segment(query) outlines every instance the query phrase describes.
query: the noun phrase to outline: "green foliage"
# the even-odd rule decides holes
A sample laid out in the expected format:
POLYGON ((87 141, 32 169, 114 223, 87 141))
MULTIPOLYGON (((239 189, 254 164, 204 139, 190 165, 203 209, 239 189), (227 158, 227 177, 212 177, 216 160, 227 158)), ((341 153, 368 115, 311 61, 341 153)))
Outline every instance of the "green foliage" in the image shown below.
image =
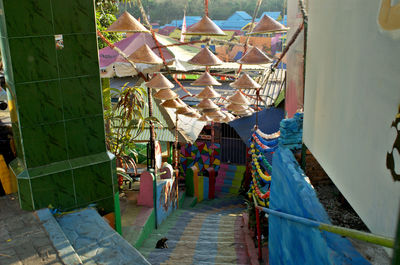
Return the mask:
MULTIPOLYGON (((97 28, 107 39, 113 43, 118 41, 122 39, 122 34, 118 33, 108 33, 104 31, 117 19, 116 15, 118 12, 118 5, 117 1, 113 0, 96 0, 96 22, 97 28)), ((99 37, 98 46, 100 50, 108 45, 99 37)))
POLYGON ((108 150, 116 156, 117 168, 117 173, 120 179, 124 178, 132 181, 128 174, 128 169, 132 169, 136 172, 136 164, 134 159, 137 155, 134 139, 139 136, 144 130, 147 123, 149 123, 149 119, 143 116, 143 109, 145 105, 144 97, 147 95, 143 87, 131 87, 126 84, 120 90, 112 88, 109 88, 104 80, 103 81, 104 86, 103 91, 104 115, 106 126, 106 142, 108 150), (118 101, 115 105, 111 103, 111 92, 116 97, 118 97, 118 101))
MULTIPOLYGON (((172 1, 162 0, 142 0, 143 6, 148 16, 150 16, 150 22, 157 22, 161 25, 169 23, 175 19, 182 19, 185 7, 186 7, 186 16, 202 16, 204 13, 204 0, 176 0, 172 1)), ((246 11, 251 17, 259 0, 209 0, 209 15, 212 19, 223 20, 229 18, 235 11, 246 11)), ((263 11, 283 11, 285 0, 264 0, 257 15, 259 16, 263 11)), ((132 1, 120 0, 119 9, 121 13, 126 10, 132 14, 136 18, 142 17, 139 9, 136 4, 136 1, 132 1)))
POLYGON ((145 126, 148 122, 148 118, 143 117, 143 109, 145 105, 144 97, 146 96, 146 91, 141 87, 131 87, 126 84, 121 89, 107 88, 103 89, 104 112, 107 128, 106 135, 106 139, 108 150, 118 157, 121 156, 128 156, 135 153, 134 149, 135 145, 134 140, 145 128, 145 126), (119 98, 118 102, 113 106, 108 98, 111 93, 115 96, 119 98))

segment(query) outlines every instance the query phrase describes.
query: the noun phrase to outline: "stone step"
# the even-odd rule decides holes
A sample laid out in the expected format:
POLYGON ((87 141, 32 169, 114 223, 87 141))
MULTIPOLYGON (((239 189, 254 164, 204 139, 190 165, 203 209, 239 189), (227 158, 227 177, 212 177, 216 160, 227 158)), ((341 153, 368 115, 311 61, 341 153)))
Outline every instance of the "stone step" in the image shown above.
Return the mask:
POLYGON ((42 223, 58 253, 59 256, 64 263, 74 265, 83 264, 81 259, 73 247, 56 220, 53 216, 48 208, 44 208, 35 212, 42 223))
POLYGON ((105 222, 103 218, 99 215, 95 209, 91 208, 87 208, 82 210, 63 215, 57 218, 57 221, 73 247, 83 262, 83 263, 98 264, 130 264, 147 265, 151 264, 143 257, 143 255, 132 246, 105 222))

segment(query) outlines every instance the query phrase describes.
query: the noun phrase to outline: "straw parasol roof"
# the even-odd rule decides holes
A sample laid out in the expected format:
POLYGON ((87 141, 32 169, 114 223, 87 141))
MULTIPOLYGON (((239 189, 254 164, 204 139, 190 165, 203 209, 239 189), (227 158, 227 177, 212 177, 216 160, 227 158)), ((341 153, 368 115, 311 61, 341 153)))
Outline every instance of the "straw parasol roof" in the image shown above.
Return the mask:
POLYGON ((150 80, 150 81, 146 83, 147 87, 155 89, 161 89, 174 88, 174 86, 163 74, 159 73, 154 77, 150 80))
POLYGON ((200 109, 217 109, 218 107, 212 100, 208 99, 204 99, 196 106, 200 109))
POLYGON ((205 47, 198 53, 188 61, 188 63, 196 65, 206 66, 210 66, 221 65, 223 62, 206 47, 205 47))
POLYGON ((190 27, 187 29, 186 33, 182 33, 185 35, 197 35, 218 36, 223 36, 227 35, 207 16, 203 16, 203 18, 198 22, 194 24, 190 27))
POLYGON ((197 119, 200 121, 202 121, 206 122, 213 121, 205 114, 204 114, 199 118, 197 119))
POLYGON ((166 108, 172 108, 176 109, 184 107, 184 105, 180 103, 175 99, 170 99, 172 100, 167 100, 162 103, 161 102, 161 106, 165 107, 166 108))
POLYGON ((209 72, 206 72, 203 74, 196 80, 192 83, 191 84, 191 85, 198 86, 218 86, 222 85, 222 84, 218 82, 215 78, 211 76, 209 72))
POLYGON ((196 95, 197 98, 206 99, 216 98, 222 96, 217 92, 210 86, 206 86, 198 95, 196 95))
POLYGON ((113 23, 112 23, 106 31, 109 32, 128 32, 132 33, 137 32, 144 32, 149 33, 149 30, 147 29, 138 21, 131 15, 126 11, 113 23))
POLYGON ((147 44, 144 44, 130 55, 128 58, 130 60, 136 63, 155 64, 162 64, 163 62, 163 60, 152 51, 147 44))
POLYGON ((242 64, 266 64, 271 62, 272 60, 259 49, 255 46, 253 47, 237 61, 237 63, 242 64))
POLYGON ((169 89, 162 89, 158 91, 158 92, 153 95, 155 99, 156 98, 158 99, 165 100, 175 99, 179 96, 175 92, 168 88, 169 89))
POLYGON ((230 84, 231 87, 238 89, 259 89, 261 86, 252 79, 248 74, 244 73, 240 78, 230 84))
POLYGON ((265 33, 278 32, 287 31, 288 29, 283 25, 267 15, 264 15, 254 28, 250 34, 260 34, 265 33))
POLYGON ((248 106, 239 104, 238 104, 231 103, 224 107, 229 111, 238 112, 244 111, 248 109, 248 106))
POLYGON ((181 108, 177 109, 178 110, 174 112, 177 114, 182 114, 182 115, 190 113, 195 113, 195 111, 193 109, 186 105, 187 106, 185 106, 181 108))
POLYGON ((242 92, 238 91, 233 95, 228 97, 227 100, 230 102, 235 104, 250 105, 250 103, 248 99, 244 96, 242 92))

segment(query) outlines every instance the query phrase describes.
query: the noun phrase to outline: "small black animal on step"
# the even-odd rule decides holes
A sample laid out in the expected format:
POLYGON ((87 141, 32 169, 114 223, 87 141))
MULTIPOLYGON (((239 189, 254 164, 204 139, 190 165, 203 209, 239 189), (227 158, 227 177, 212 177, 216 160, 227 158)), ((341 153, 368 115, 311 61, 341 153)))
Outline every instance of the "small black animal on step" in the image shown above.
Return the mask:
POLYGON ((168 248, 168 246, 166 242, 168 239, 165 237, 161 238, 161 239, 157 241, 155 249, 156 248, 161 249, 168 248))

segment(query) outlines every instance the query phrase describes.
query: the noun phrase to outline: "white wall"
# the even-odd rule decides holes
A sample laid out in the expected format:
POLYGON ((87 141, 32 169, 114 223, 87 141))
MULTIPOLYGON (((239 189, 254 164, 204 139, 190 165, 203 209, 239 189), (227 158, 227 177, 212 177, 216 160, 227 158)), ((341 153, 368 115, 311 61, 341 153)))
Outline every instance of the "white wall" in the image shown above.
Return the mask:
MULTIPOLYGON (((400 201, 400 182, 395 182, 386 166, 386 154, 394 144, 395 130, 390 126, 397 113, 400 102, 400 35, 398 31, 386 32, 381 29, 377 21, 380 4, 378 0, 337 0, 331 1, 309 0, 309 28, 307 58, 305 99, 304 138, 305 143, 340 190, 373 233, 394 237, 400 201)), ((397 169, 399 170, 400 160, 397 156, 397 169)))

